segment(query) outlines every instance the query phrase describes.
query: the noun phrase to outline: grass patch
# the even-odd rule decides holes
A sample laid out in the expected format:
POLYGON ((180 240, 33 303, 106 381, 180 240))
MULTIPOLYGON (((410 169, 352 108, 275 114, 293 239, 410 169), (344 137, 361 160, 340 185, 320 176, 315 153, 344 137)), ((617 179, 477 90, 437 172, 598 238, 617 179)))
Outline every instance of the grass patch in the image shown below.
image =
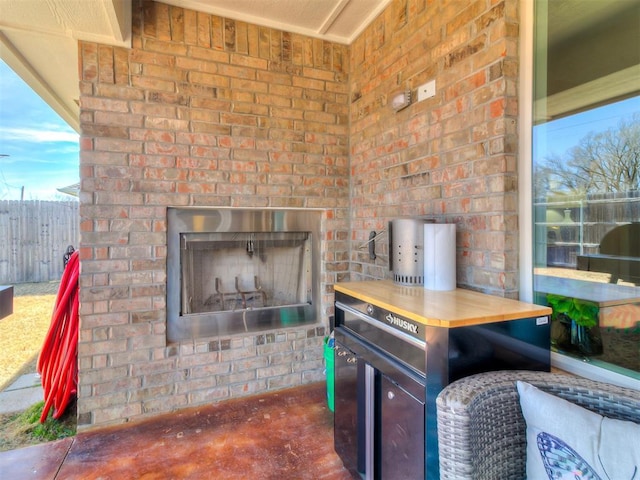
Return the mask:
POLYGON ((0 389, 9 386, 22 372, 24 365, 36 359, 41 349, 50 324, 56 295, 42 295, 20 296, 14 297, 14 313, 0 320, 0 364, 0 389))
POLYGON ((44 400, 33 405, 26 410, 22 412, 0 416, 0 451, 5 451, 36 444, 44 443, 76 435, 76 413, 75 402, 60 419, 52 419, 52 410, 43 424, 39 422, 43 410, 44 400))

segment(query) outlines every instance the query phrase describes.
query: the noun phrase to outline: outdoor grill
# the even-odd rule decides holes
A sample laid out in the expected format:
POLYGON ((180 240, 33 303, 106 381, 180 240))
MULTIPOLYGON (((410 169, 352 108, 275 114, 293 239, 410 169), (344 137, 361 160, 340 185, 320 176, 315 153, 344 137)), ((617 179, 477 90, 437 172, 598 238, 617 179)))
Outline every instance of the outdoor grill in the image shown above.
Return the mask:
POLYGON ((640 284, 640 229, 640 223, 630 223, 616 227, 603 236, 600 245, 599 254, 581 255, 577 256, 577 270, 600 272, 611 274, 610 283, 616 283, 619 279, 636 284, 640 284))

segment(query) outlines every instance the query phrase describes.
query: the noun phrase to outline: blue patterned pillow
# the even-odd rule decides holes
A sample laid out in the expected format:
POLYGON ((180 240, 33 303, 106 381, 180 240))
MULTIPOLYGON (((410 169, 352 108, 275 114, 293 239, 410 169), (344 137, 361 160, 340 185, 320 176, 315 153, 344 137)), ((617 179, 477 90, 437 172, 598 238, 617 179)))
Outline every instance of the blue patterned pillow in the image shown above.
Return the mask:
POLYGON ((580 479, 599 480, 631 480, 640 478, 640 425, 630 422, 607 418, 576 405, 563 399, 544 392, 524 382, 517 382, 517 387, 520 397, 520 403, 527 426, 527 479, 532 480, 580 479))

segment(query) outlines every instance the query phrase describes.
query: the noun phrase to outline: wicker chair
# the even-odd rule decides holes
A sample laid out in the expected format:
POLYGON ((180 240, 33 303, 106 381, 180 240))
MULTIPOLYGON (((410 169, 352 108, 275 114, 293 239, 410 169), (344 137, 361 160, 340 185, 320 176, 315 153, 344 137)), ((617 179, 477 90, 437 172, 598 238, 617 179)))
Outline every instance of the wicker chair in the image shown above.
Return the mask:
POLYGON ((457 381, 444 388, 436 400, 438 428, 440 479, 470 479, 521 480, 526 478, 526 428, 519 404, 519 398, 515 384, 516 380, 525 381, 543 390, 607 417, 640 422, 640 392, 568 375, 544 372, 520 371, 500 371, 474 375, 457 381))

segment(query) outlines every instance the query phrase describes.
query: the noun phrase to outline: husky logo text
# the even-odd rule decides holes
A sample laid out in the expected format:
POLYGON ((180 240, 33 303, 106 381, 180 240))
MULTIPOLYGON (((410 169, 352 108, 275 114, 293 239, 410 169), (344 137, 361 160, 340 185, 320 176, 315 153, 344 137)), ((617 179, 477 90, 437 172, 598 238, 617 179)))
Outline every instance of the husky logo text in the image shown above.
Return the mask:
POLYGON ((388 323, 402 329, 414 334, 418 334, 418 326, 411 323, 403 319, 397 317, 390 313, 388 313, 385 317, 388 323))

